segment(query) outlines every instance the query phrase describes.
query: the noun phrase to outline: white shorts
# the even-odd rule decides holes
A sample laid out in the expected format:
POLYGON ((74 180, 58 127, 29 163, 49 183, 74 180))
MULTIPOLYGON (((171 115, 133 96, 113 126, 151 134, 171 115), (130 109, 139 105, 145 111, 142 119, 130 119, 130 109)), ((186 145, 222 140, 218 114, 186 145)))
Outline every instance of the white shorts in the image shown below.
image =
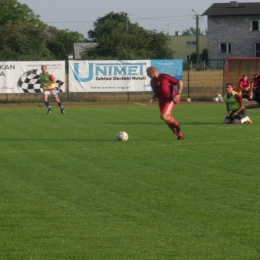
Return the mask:
POLYGON ((45 90, 43 91, 43 95, 47 95, 55 97, 58 97, 58 93, 56 89, 52 90, 45 90))

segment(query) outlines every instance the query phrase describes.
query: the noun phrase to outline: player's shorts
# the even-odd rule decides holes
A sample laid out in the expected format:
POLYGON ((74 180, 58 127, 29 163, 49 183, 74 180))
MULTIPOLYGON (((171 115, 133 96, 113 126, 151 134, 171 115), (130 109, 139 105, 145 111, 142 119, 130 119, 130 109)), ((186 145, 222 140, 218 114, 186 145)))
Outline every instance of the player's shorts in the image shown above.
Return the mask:
POLYGON ((173 107, 174 107, 174 102, 173 101, 169 102, 159 103, 160 111, 162 113, 166 113, 167 115, 171 115, 173 107))
POLYGON ((240 120, 245 117, 246 113, 245 109, 243 109, 234 117, 232 117, 233 113, 235 113, 235 111, 231 112, 229 116, 226 117, 226 119, 239 119, 240 120))
POLYGON ((256 88, 254 91, 254 93, 253 100, 257 102, 259 105, 260 103, 260 88, 256 88))
POLYGON ((247 89, 241 88, 242 93, 249 93, 250 89, 250 88, 247 89))
POLYGON ((49 89, 51 90, 46 89, 43 91, 43 95, 47 95, 55 97, 58 97, 58 93, 56 88, 54 89, 49 89))

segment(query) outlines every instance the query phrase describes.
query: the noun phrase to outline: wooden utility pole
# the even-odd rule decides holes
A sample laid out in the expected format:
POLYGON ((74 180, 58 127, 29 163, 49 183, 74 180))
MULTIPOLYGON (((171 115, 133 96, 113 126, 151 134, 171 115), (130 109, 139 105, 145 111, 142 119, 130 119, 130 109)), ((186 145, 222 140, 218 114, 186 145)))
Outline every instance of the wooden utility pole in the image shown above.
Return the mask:
POLYGON ((127 13, 125 13, 125 31, 128 32, 128 20, 127 13))
POLYGON ((196 59, 197 63, 198 63, 200 59, 199 56, 199 15, 196 11, 192 10, 192 11, 196 13, 196 59))

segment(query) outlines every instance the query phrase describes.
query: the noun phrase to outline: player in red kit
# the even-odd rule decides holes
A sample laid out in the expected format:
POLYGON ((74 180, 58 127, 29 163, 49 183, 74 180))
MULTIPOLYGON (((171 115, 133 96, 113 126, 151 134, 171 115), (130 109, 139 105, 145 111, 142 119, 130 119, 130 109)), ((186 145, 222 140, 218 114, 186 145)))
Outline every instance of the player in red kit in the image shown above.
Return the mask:
POLYGON ((152 98, 150 101, 150 106, 156 98, 159 100, 160 118, 165 121, 165 122, 177 137, 177 140, 181 140, 185 138, 184 137, 181 131, 179 122, 175 120, 172 116, 172 110, 175 104, 180 103, 180 95, 182 91, 183 85, 182 81, 171 76, 163 73, 159 73, 156 67, 152 66, 147 68, 147 74, 151 79, 150 83, 154 93, 152 98), (178 90, 175 89, 175 86, 177 86, 178 90))
POLYGON ((260 74, 257 75, 253 77, 255 78, 251 79, 254 81, 254 93, 253 100, 257 103, 255 104, 250 104, 246 106, 245 105, 245 109, 247 109, 260 108, 260 74))
POLYGON ((239 80, 239 93, 242 97, 246 96, 251 99, 252 99, 253 94, 251 90, 251 83, 247 76, 245 75, 243 75, 242 79, 239 80))

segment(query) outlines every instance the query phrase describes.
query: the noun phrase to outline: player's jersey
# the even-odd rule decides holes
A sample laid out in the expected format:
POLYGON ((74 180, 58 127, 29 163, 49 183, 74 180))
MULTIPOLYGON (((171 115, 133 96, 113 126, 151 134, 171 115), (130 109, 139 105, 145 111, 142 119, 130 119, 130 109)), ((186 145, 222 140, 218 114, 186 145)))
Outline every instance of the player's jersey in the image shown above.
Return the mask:
POLYGON ((260 103, 260 76, 258 73, 258 76, 254 78, 254 93, 253 100, 256 101, 259 105, 260 103))
POLYGON ((43 73, 42 73, 39 75, 40 79, 40 81, 44 90, 50 89, 48 90, 56 89, 56 83, 50 84, 46 86, 43 86, 43 84, 48 83, 52 80, 50 80, 50 75, 52 75, 49 72, 45 74, 43 73))
POLYGON ((243 100, 242 96, 236 92, 234 91, 233 90, 231 97, 227 97, 229 96, 226 94, 223 96, 223 100, 228 104, 228 107, 230 111, 235 111, 239 109, 240 108, 240 104, 243 100))
POLYGON ((150 83, 152 88, 156 95, 159 101, 159 103, 169 102, 174 100, 174 95, 176 94, 176 90, 174 86, 178 84, 179 80, 167 74, 160 73, 158 77, 159 78, 152 78, 150 83))
POLYGON ((243 81, 245 80, 241 79, 239 82, 239 86, 244 89, 250 87, 251 83, 250 80, 243 81))
POLYGON ((258 76, 254 78, 254 89, 259 89, 260 87, 260 75, 258 75, 258 76))

